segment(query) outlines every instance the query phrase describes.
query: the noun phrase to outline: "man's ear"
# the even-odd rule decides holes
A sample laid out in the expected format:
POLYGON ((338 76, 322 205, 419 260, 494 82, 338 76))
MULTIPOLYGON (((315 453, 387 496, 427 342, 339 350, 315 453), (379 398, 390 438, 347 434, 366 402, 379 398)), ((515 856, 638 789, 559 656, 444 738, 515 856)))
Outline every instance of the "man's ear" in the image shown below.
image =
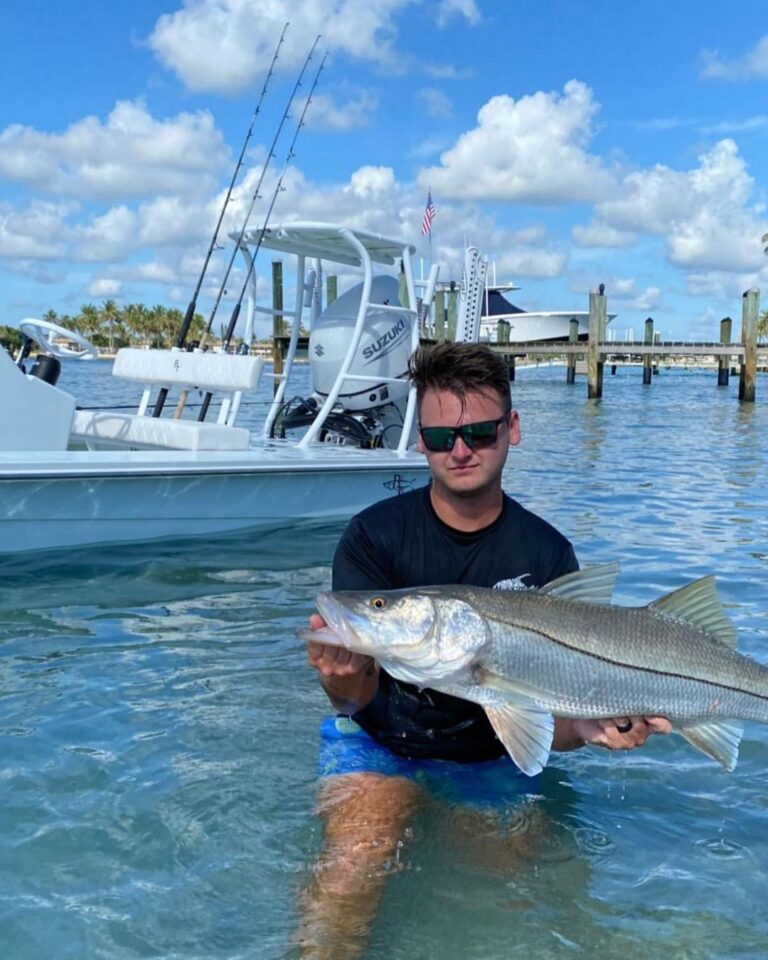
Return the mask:
POLYGON ((520 443, 521 436, 520 421, 518 412, 516 410, 512 410, 510 414, 509 425, 509 439, 510 445, 516 445, 520 443))

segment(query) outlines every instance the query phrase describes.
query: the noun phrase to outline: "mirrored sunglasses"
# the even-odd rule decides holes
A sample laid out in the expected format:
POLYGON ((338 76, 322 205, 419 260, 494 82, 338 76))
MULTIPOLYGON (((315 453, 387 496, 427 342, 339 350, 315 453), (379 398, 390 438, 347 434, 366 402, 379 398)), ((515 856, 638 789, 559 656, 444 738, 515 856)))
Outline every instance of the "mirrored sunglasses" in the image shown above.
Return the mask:
POLYGON ((431 452, 450 452, 454 447, 457 436, 461 436, 466 446, 472 449, 484 448, 494 445, 497 439, 499 426, 509 420, 511 410, 496 419, 480 421, 466 424, 456 427, 438 426, 428 427, 420 426, 420 432, 425 448, 431 452))

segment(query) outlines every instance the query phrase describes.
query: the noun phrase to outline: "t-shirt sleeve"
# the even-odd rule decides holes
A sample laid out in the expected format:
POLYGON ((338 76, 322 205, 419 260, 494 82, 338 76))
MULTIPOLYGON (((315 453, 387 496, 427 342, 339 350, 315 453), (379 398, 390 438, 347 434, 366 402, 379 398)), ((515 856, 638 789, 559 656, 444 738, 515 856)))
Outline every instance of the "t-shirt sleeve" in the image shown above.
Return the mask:
POLYGON ((569 541, 563 538, 563 543, 560 551, 555 561, 551 574, 548 578, 548 582, 570 573, 577 571, 579 568, 579 563, 572 545, 569 541))
POLYGON ((344 532, 335 552, 332 571, 332 589, 337 590, 364 590, 373 588, 388 589, 393 587, 388 553, 383 544, 374 542, 363 521, 359 516, 352 519, 344 532))

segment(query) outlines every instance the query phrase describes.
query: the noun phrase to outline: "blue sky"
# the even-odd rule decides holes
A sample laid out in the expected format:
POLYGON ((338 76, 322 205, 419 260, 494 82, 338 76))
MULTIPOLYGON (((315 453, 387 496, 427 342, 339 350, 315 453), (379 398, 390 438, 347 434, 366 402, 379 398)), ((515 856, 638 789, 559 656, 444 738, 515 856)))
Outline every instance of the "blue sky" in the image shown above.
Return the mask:
MULTIPOLYGON (((645 316, 653 316, 664 338, 716 338, 721 316, 740 317, 740 295, 748 286, 768 286, 768 264, 759 237, 768 230, 768 11, 763 0, 618 2, 563 0, 190 0, 30 1, 0 9, 0 81, 4 92, 0 131, 0 303, 5 324, 45 312, 76 314, 83 303, 115 301, 187 306, 280 30, 291 21, 277 71, 254 132, 226 225, 238 230, 302 59, 318 31, 329 56, 272 219, 335 220, 410 240, 427 254, 419 229, 429 186, 436 206, 432 247, 444 278, 457 277, 465 237, 487 255, 499 279, 518 282, 517 304, 534 309, 585 309, 589 289, 604 281, 618 332, 631 327, 638 336, 645 316)), ((289 121, 252 221, 267 207, 293 130, 289 121)), ((227 252, 213 259, 199 303, 205 313, 220 282, 227 252)), ((268 272, 269 256, 261 256, 259 274, 268 272)))

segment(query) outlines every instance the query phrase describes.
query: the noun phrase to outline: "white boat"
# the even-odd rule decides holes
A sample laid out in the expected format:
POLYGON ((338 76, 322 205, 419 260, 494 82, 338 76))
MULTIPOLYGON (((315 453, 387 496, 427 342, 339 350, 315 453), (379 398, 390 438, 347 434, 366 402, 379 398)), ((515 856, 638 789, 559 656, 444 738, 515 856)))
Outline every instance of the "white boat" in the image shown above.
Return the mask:
POLYGON ((589 326, 589 313, 582 311, 526 311, 512 304, 503 294, 520 288, 513 284, 486 286, 483 294, 479 333, 479 342, 494 343, 502 342, 517 343, 569 339, 571 320, 577 320, 579 339, 587 339, 589 326))
MULTIPOLYGON (((513 284, 488 285, 483 293, 479 332, 479 341, 487 343, 507 342, 512 343, 534 342, 569 339, 572 319, 578 321, 578 339, 587 340, 589 331, 589 312, 576 310, 540 311, 526 311, 511 303, 504 294, 521 288, 513 284)), ((614 319, 612 314, 607 320, 614 319)))
MULTIPOLYGON (((140 385, 143 394, 134 414, 119 410, 76 410, 76 399, 56 383, 57 356, 73 356, 73 348, 57 346, 56 335, 75 342, 74 354, 86 357, 94 348, 80 337, 43 320, 23 320, 19 327, 46 352, 29 375, 0 349, 0 553, 184 537, 206 537, 238 530, 288 527, 293 523, 346 518, 376 500, 412 489, 428 481, 427 461, 413 449, 415 396, 406 379, 407 358, 419 343, 418 310, 411 263, 414 248, 403 242, 333 224, 295 223, 246 233, 241 252, 249 259, 248 242, 296 256, 295 308, 278 311, 292 326, 282 374, 269 373, 263 357, 197 351, 124 349, 117 353, 112 375, 140 385), (358 268, 363 280, 333 303, 321 310, 322 262, 358 268), (276 389, 260 430, 248 430, 236 423, 242 400, 273 376, 276 389), (290 398, 302 324, 309 330, 309 352, 313 389, 308 397, 290 398), (186 396, 197 393, 214 396, 210 419, 201 421, 186 396), (373 275, 374 264, 391 267, 402 262, 402 276, 373 275), (168 398, 159 406, 157 396, 161 389, 168 398)), ((246 310, 246 343, 251 339, 256 312, 277 313, 257 305, 254 292, 246 310)))

